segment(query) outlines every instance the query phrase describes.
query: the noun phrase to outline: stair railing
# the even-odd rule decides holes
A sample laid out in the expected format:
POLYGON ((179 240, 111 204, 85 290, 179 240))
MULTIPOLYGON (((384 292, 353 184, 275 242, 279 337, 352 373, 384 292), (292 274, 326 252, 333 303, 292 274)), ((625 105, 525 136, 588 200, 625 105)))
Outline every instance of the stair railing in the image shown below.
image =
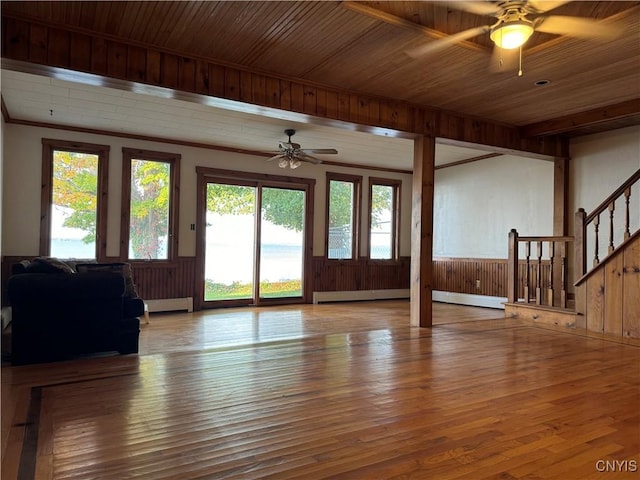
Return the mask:
MULTIPOLYGON (((638 227, 631 227, 632 193, 640 179, 640 168, 588 215, 582 207, 576 212, 574 230, 576 243, 574 264, 576 281, 578 280, 594 268, 606 257, 614 252, 624 241, 628 240, 638 227), (606 252, 601 254, 602 235, 607 234, 602 232, 601 223, 605 223, 605 230, 608 234, 606 252), (619 223, 616 229, 615 214, 618 205, 622 205, 623 221, 619 223), (588 270, 587 263, 588 256, 592 256, 592 265, 588 270), (608 218, 608 229, 606 227, 608 218)), ((640 225, 640 212, 633 212, 638 219, 640 225)))
POLYGON ((569 236, 519 236, 518 231, 513 228, 509 234, 509 247, 507 297, 509 303, 516 303, 522 298, 525 303, 562 308, 567 308, 568 265, 567 260, 567 255, 575 239, 569 236), (520 252, 524 253, 524 259, 520 259, 520 252))

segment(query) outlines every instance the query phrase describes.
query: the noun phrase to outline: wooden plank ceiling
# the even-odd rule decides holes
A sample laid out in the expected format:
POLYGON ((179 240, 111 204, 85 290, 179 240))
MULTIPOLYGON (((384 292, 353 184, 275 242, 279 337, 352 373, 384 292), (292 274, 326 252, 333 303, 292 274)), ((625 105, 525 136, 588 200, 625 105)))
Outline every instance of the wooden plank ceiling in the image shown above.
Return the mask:
POLYGON ((496 69, 488 33, 418 58, 407 56, 408 50, 469 28, 493 24, 496 18, 469 13, 442 2, 327 2, 14 2, 2 2, 3 16, 36 20, 48 25, 61 25, 79 32, 91 32, 129 43, 154 47, 288 79, 302 80, 330 87, 408 102, 529 129, 535 135, 572 131, 577 134, 640 123, 640 2, 570 2, 553 9, 551 13, 592 18, 617 27, 621 34, 608 42, 535 32, 523 49, 522 56, 524 75, 518 78, 516 67, 496 69), (548 86, 535 86, 538 80, 549 80, 548 86))

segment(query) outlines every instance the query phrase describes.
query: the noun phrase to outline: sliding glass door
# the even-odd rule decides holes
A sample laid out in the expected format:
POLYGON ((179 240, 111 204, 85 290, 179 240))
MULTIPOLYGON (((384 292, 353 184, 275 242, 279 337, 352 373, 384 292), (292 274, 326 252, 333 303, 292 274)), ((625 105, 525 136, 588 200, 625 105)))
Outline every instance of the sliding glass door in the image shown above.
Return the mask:
POLYGON ((280 188, 263 187, 261 201, 259 273, 259 297, 267 298, 301 297, 303 293, 302 289, 304 250, 304 221, 305 191, 280 188))
POLYGON ((206 222, 204 247, 204 292, 203 301, 214 306, 214 302, 223 302, 229 304, 255 304, 274 299, 301 299, 303 294, 306 193, 304 189, 299 189, 269 185, 221 181, 208 181, 206 185, 206 222))
POLYGON ((207 202, 205 240, 205 278, 204 301, 241 300, 253 300, 254 288, 255 238, 255 218, 256 188, 252 186, 234 185, 219 183, 207 183, 207 202))

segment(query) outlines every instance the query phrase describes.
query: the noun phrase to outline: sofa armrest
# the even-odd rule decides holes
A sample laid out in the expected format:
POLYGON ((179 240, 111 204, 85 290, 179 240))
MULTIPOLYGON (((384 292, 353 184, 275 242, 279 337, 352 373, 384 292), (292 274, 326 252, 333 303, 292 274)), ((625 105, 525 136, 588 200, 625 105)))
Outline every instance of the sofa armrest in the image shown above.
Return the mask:
POLYGON ((125 296, 123 306, 123 318, 129 318, 140 317, 144 315, 144 302, 141 298, 135 297, 127 298, 125 296))

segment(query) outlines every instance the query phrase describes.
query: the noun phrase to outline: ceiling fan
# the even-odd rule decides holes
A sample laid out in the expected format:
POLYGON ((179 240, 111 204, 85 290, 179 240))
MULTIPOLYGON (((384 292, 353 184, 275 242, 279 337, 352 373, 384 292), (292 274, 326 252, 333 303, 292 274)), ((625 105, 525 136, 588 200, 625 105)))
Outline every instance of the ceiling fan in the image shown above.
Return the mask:
POLYGON ((619 33, 615 27, 590 18, 572 16, 552 15, 545 14, 569 2, 566 0, 549 1, 545 0, 503 0, 501 1, 471 1, 447 2, 451 7, 478 15, 496 17, 497 21, 493 24, 476 27, 456 33, 408 51, 408 55, 415 58, 431 53, 457 43, 488 32, 495 45, 494 50, 494 56, 502 50, 514 50, 523 46, 535 31, 560 35, 564 35, 582 38, 611 39, 619 33))
POLYGON ((337 149, 302 149, 300 144, 292 142, 291 138, 297 131, 293 129, 287 129, 283 132, 289 137, 287 142, 279 141, 279 150, 270 153, 278 153, 266 161, 278 160, 278 166, 281 168, 289 168, 293 169, 297 168, 304 162, 308 162, 318 164, 323 162, 310 154, 337 154, 337 149))

